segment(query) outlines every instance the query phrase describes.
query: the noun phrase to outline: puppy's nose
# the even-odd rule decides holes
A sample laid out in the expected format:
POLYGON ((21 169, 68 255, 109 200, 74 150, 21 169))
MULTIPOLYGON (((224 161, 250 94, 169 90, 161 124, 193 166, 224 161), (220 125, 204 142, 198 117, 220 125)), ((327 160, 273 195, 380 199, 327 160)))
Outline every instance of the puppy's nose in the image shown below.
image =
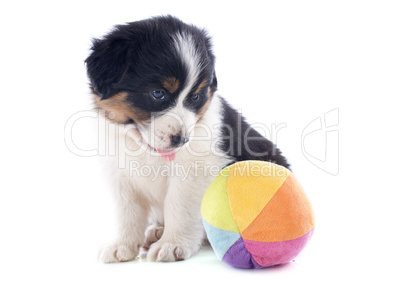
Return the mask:
POLYGON ((183 136, 180 132, 179 134, 171 136, 171 144, 173 147, 177 147, 186 143, 189 141, 189 137, 186 135, 183 136))

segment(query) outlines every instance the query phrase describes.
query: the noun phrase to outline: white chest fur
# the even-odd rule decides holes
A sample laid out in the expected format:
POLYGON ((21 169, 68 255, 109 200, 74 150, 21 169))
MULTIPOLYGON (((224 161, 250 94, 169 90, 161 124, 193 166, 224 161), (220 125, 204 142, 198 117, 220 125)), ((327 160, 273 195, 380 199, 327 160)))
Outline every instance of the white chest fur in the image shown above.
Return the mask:
POLYGON ((118 198, 127 201, 138 198, 145 206, 151 219, 159 223, 163 223, 166 212, 164 208, 167 192, 184 191, 192 194, 184 201, 179 203, 185 203, 195 211, 199 211, 199 207, 203 194, 213 179, 223 167, 231 162, 227 156, 220 150, 219 145, 221 141, 220 127, 222 122, 219 97, 215 96, 210 107, 203 117, 194 127, 193 134, 189 142, 178 151, 175 159, 169 162, 165 161, 157 154, 142 146, 130 136, 130 129, 121 125, 117 128, 105 128, 109 149, 114 149, 114 155, 107 157, 107 172, 111 175, 112 185, 118 198))

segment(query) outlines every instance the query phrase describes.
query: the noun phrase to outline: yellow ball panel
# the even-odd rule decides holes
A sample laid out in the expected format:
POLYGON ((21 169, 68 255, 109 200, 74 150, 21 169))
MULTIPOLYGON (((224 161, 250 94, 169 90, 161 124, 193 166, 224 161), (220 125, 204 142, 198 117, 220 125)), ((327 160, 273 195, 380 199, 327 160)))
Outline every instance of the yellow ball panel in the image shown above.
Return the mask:
POLYGON ((291 172, 284 167, 272 163, 260 161, 244 161, 235 164, 230 167, 229 176, 226 183, 229 199, 230 207, 236 223, 242 233, 248 226, 260 213, 284 182, 291 172))
POLYGON ((210 224, 220 229, 229 231, 234 232, 240 233, 239 229, 235 222, 233 218, 228 199, 227 188, 227 180, 230 170, 228 166, 227 168, 223 169, 210 185, 205 194, 201 206, 201 212, 204 219, 210 224))

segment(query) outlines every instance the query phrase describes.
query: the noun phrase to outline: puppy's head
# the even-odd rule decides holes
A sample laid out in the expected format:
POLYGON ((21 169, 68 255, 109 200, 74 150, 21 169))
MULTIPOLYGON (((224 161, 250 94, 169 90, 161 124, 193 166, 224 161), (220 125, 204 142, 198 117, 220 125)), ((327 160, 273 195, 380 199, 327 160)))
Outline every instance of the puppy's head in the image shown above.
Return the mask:
POLYGON ((214 56, 211 50, 210 40, 204 31, 186 24, 174 17, 166 16, 116 26, 114 30, 101 39, 94 40, 90 55, 86 60, 88 76, 89 77, 97 108, 104 110, 110 119, 117 123, 134 125, 136 129, 136 136, 152 150, 160 153, 165 158, 170 158, 167 153, 178 148, 189 140, 191 127, 201 118, 207 109, 217 86, 217 82, 214 70, 214 56))

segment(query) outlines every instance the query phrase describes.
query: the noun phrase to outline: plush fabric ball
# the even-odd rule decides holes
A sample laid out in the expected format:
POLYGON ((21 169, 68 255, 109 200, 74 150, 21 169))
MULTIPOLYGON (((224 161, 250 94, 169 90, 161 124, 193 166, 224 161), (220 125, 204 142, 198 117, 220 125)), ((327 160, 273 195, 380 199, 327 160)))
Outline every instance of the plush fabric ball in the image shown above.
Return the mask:
POLYGON ((313 233, 314 227, 314 218, 311 206, 301 186, 292 173, 286 168, 273 163, 258 161, 241 161, 223 169, 213 181, 204 196, 201 208, 204 226, 209 240, 218 258, 235 267, 248 268, 262 268, 287 263, 296 257, 305 246, 313 233))

